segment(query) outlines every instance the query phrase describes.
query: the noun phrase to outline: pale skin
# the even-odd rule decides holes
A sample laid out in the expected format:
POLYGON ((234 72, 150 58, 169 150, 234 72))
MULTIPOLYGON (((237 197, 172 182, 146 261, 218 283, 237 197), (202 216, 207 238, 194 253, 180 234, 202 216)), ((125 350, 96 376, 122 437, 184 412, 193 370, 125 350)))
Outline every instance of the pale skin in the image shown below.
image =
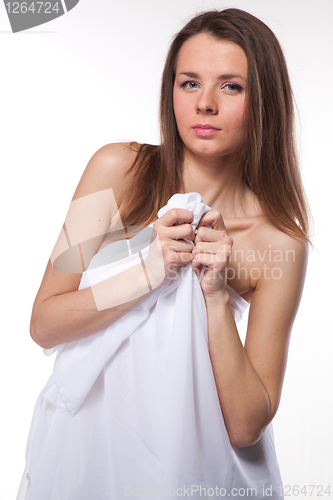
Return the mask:
MULTIPOLYGON (((182 192, 198 192, 204 202, 214 209, 201 218, 196 236, 190 226, 192 212, 181 209, 172 210, 154 222, 163 255, 165 279, 161 282, 156 281, 156 286, 165 286, 181 265, 191 265, 196 273, 204 266, 208 266, 200 284, 207 308, 209 351, 222 411, 231 444, 240 448, 256 443, 278 410, 287 358, 288 344, 293 323, 301 297, 307 264, 308 246, 304 240, 290 237, 273 226, 264 215, 254 194, 243 185, 238 157, 244 131, 244 118, 246 103, 247 60, 244 51, 233 42, 216 40, 205 34, 199 34, 186 41, 178 54, 174 90, 174 108, 178 129, 185 146, 184 176, 182 192), (250 304, 249 320, 245 346, 241 343, 231 310, 226 282, 250 304), (198 124, 209 124, 219 130, 209 135, 201 135, 193 128, 198 124), (172 226, 178 219, 186 223, 172 226), (194 246, 187 242, 182 238, 192 239, 194 246), (280 259, 272 260, 272 256, 280 255, 280 259), (294 257, 286 259, 287 252, 294 257)), ((61 273, 55 270, 49 262, 33 308, 30 334, 38 344, 46 348, 95 333, 113 322, 138 304, 150 293, 136 266, 121 278, 110 279, 110 291, 119 288, 121 279, 135 283, 136 288, 122 305, 98 311, 90 288, 77 290, 82 273, 61 273)), ((119 207, 123 201, 124 187, 132 181, 125 173, 137 154, 125 144, 110 144, 100 149, 89 162, 72 200, 111 188, 119 207)), ((100 236, 89 249, 91 256, 109 242, 100 236)), ((153 262, 149 255, 146 260, 147 266, 153 262)), ((107 217, 104 224, 107 233, 107 217)))

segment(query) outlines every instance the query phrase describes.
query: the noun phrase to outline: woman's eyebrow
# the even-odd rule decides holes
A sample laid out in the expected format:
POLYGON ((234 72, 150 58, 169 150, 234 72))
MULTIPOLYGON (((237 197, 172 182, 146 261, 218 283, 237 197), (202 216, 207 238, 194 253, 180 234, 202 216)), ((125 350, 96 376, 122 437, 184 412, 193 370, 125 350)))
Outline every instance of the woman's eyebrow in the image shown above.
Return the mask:
MULTIPOLYGON (((240 78, 245 81, 247 80, 243 77, 239 75, 231 74, 223 74, 218 77, 219 80, 222 80, 234 78, 240 78)), ((199 75, 195 73, 191 72, 183 72, 179 74, 182 75, 184 75, 191 78, 199 78, 199 75)))

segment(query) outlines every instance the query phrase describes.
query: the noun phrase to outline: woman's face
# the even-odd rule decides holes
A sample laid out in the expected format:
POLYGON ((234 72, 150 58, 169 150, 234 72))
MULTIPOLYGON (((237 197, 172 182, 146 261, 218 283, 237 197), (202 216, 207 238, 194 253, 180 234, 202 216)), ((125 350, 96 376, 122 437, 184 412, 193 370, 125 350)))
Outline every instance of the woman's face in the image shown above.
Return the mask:
POLYGON ((185 42, 181 48, 178 55, 173 95, 174 112, 179 132, 187 150, 196 155, 206 155, 219 157, 227 156, 231 159, 236 155, 242 144, 244 133, 244 122, 246 101, 247 59, 244 51, 240 46, 231 41, 215 39, 204 33, 192 37, 185 42))

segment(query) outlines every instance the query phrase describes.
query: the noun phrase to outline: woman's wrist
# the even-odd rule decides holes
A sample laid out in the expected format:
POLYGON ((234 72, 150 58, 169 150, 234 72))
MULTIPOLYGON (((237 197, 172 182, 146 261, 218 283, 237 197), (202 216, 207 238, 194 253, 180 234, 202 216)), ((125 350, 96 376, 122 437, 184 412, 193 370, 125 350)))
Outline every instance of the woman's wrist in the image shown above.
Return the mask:
POLYGON ((225 284, 222 289, 218 291, 211 294, 208 294, 203 291, 204 299, 205 299, 206 307, 212 309, 216 309, 221 310, 221 308, 228 308, 230 305, 230 296, 227 290, 226 285, 225 284))

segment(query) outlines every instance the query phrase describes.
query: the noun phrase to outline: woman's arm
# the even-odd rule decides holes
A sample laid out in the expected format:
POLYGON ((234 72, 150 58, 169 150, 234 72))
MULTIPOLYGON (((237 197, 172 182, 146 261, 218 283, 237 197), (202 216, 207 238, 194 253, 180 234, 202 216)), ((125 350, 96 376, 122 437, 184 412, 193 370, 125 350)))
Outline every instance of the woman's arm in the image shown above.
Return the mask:
MULTIPOLYGON (((89 162, 83 174, 75 192, 62 230, 54 248, 33 306, 30 331, 33 339, 44 348, 52 347, 66 341, 85 336, 103 328, 115 313, 115 311, 98 311, 91 288, 77 291, 83 271, 99 248, 105 235, 109 229, 111 220, 121 203, 123 191, 130 179, 126 175, 126 171, 135 158, 135 152, 124 143, 105 145, 95 153, 89 162), (77 268, 77 260, 68 258, 68 250, 69 246, 80 248, 81 266, 81 273, 77 268)), ((129 308, 134 306, 136 302, 124 305, 129 308)), ((137 282, 138 287, 145 285, 137 282)))
MULTIPOLYGON (((244 447, 256 443, 276 413, 279 404, 287 359, 288 346, 291 330, 301 297, 306 269, 308 248, 304 240, 294 239, 274 229, 269 240, 271 252, 266 252, 265 260, 255 263, 261 271, 258 281, 251 284, 253 291, 249 315, 248 329, 244 348, 241 343, 230 306, 229 296, 224 285, 212 292, 212 280, 206 287, 206 294, 203 286, 208 318, 209 350, 222 411, 231 443, 238 447, 244 447), (289 256, 280 262, 269 262, 270 256, 275 255, 274 250, 281 251, 280 255, 289 256), (278 268, 273 277, 266 269, 278 268)), ((218 241, 209 236, 211 229, 202 228, 198 233, 203 245, 208 241, 218 241)), ((223 229, 218 236, 222 239, 223 229)), ((228 257, 223 263, 227 265, 228 257)), ((205 251, 202 245, 201 252, 205 251)))
POLYGON ((178 219, 191 223, 193 216, 190 211, 178 209, 169 212, 155 222, 153 227, 160 233, 167 233, 168 237, 157 237, 150 246, 144 265, 138 264, 120 273, 90 287, 78 290, 82 273, 89 265, 91 258, 95 255, 110 227, 118 230, 122 227, 117 208, 122 204, 124 191, 131 181, 130 175, 126 175, 127 170, 134 160, 136 154, 125 144, 110 144, 97 151, 88 164, 76 190, 63 228, 53 251, 33 306, 30 332, 34 341, 44 348, 50 348, 65 342, 78 339, 100 331, 114 322, 136 306, 155 289, 167 283, 181 264, 192 261, 192 245, 179 239, 186 238, 195 239, 190 223, 172 227, 178 219))
POLYGON ((30 330, 32 339, 42 347, 47 349, 65 342, 82 338, 97 332, 107 327, 132 309, 151 293, 141 264, 136 265, 121 273, 101 283, 102 289, 98 294, 100 303, 102 295, 108 294, 108 304, 119 304, 101 309, 96 302, 96 292, 93 291, 93 287, 78 290, 79 280, 73 276, 57 276, 61 274, 54 270, 49 262, 46 269, 45 275, 33 307, 30 330))

